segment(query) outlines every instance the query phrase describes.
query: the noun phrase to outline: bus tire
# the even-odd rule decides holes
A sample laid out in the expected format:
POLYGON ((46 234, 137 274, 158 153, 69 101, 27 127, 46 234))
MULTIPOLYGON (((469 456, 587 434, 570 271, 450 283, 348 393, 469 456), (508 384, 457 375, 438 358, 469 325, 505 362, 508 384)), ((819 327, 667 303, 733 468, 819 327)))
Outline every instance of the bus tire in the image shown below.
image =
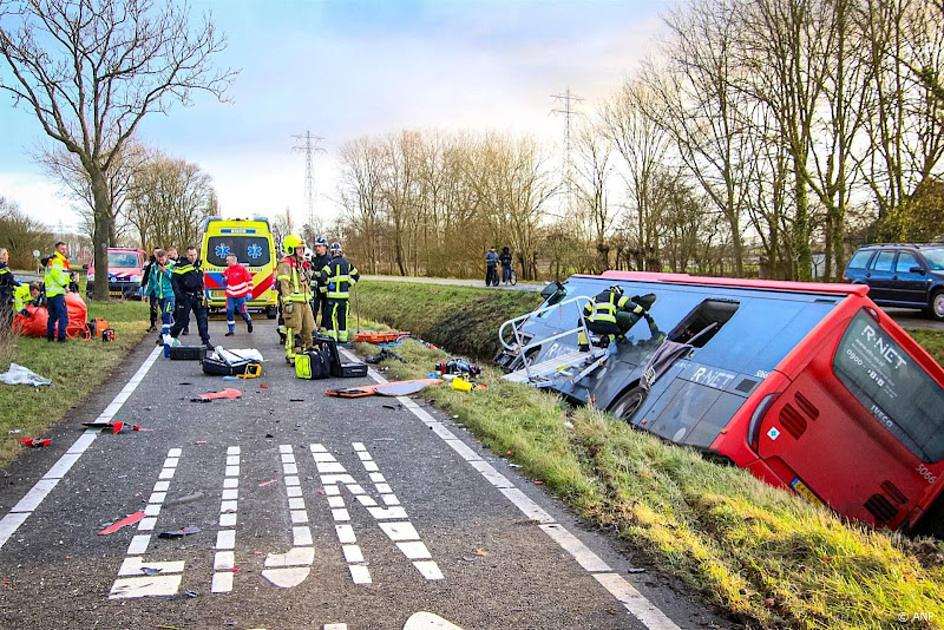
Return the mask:
POLYGON ((929 300, 929 305, 927 311, 929 317, 937 321, 944 321, 944 290, 938 288, 931 296, 929 300))
POLYGON ((619 419, 627 422, 631 421, 633 416, 642 406, 648 395, 648 391, 638 385, 631 388, 627 391, 619 396, 610 408, 610 411, 619 419))

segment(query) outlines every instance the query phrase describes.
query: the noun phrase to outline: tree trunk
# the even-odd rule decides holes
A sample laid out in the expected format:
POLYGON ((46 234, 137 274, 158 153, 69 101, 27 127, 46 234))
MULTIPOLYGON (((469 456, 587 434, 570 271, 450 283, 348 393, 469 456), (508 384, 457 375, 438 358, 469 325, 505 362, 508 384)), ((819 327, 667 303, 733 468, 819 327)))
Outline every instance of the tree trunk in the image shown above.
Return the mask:
MULTIPOLYGON (((796 256, 796 275, 798 280, 807 281, 811 280, 812 266, 812 257, 810 243, 809 208, 809 201, 806 183, 799 171, 798 166, 795 177, 795 194, 796 212, 793 231, 796 256)), ((798 156, 798 160, 804 159, 798 156)))
POLYGON ((114 222, 111 212, 111 198, 104 175, 99 168, 90 168, 89 173, 92 192, 95 205, 94 214, 93 244, 94 260, 94 284, 93 299, 106 301, 109 297, 108 274, 108 262, 107 249, 112 235, 114 222))

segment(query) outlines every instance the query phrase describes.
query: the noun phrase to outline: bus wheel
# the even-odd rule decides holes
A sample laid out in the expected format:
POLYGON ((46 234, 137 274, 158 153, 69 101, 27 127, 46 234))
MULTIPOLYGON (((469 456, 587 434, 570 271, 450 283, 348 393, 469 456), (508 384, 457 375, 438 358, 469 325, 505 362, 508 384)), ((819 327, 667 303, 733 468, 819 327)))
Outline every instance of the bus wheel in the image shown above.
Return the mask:
POLYGON ((611 412, 619 419, 630 422, 634 414, 638 411, 645 401, 648 394, 647 390, 639 386, 635 386, 619 397, 615 403, 611 406, 611 412))
POLYGON ((274 307, 266 307, 265 312, 266 318, 271 320, 272 319, 276 319, 277 315, 277 309, 274 307))

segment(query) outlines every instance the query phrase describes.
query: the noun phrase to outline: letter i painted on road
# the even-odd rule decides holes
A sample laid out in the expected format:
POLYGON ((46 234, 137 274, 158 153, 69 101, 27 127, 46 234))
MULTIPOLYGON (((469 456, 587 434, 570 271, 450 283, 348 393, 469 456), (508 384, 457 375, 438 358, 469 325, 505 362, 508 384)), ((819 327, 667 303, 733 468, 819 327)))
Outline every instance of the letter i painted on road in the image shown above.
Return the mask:
POLYGON ((310 448, 318 470, 335 523, 335 528, 354 583, 369 585, 372 581, 368 567, 350 521, 350 515, 339 487, 344 486, 378 523, 381 529, 427 580, 438 580, 444 577, 407 515, 373 458, 362 443, 352 443, 353 447, 379 498, 383 503, 383 507, 358 483, 322 444, 312 444, 310 448))
POLYGON ((293 546, 287 553, 269 553, 266 558, 262 575, 274 585, 284 588, 290 588, 301 584, 308 576, 315 557, 312 537, 309 525, 309 517, 302 493, 295 457, 291 445, 280 445, 280 453, 283 469, 283 478, 286 489, 292 525, 293 546))
POLYGON ((144 562, 144 555, 150 543, 151 535, 155 525, 182 454, 182 448, 170 448, 145 509, 145 516, 139 523, 137 528, 140 533, 133 537, 109 596, 110 599, 176 595, 180 586, 185 563, 181 561, 159 562, 144 562), (143 575, 145 566, 159 573, 154 575, 143 575))

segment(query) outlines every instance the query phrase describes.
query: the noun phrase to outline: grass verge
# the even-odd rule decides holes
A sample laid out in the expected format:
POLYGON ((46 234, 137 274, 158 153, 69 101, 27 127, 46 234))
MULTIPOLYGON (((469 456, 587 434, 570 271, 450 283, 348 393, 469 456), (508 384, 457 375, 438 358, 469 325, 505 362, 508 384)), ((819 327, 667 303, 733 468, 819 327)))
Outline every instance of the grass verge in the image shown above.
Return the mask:
POLYGON ((919 344, 923 346, 934 359, 944 367, 944 331, 938 330, 915 329, 906 330, 919 344))
MULTIPOLYGON (((884 628, 900 626, 903 618, 911 628, 936 628, 944 625, 944 542, 909 538, 844 523, 829 511, 808 504, 793 495, 763 484, 744 471, 710 463, 690 449, 667 444, 652 436, 635 430, 604 413, 584 408, 573 410, 552 394, 501 381, 499 372, 486 368, 483 378, 489 389, 468 394, 441 387, 427 389, 423 394, 478 436, 493 452, 519 463, 528 476, 542 482, 588 522, 615 532, 649 557, 658 568, 676 576, 739 619, 768 628, 884 628)), ((396 313, 414 313, 407 305, 429 303, 426 286, 398 296, 396 287, 372 287, 361 291, 360 301, 385 310, 384 323, 408 329, 413 324, 397 318, 396 313), (376 289, 380 297, 368 297, 376 289)), ((396 350, 406 362, 384 362, 394 378, 413 378, 424 375, 446 355, 409 340, 396 350)), ((436 290, 436 317, 458 317, 469 308, 460 294, 452 305, 444 302, 445 295, 436 290)), ((925 346, 944 341, 944 335, 914 335, 925 346)), ((368 355, 377 349, 360 343, 359 350, 368 355)), ((478 340, 471 334, 463 342, 473 346, 478 340)), ((497 323, 486 332, 494 338, 497 323)))
POLYGON ((537 292, 435 285, 431 284, 375 281, 366 280, 357 284, 354 296, 354 307, 361 316, 398 328, 410 331, 413 335, 442 346, 448 346, 451 351, 480 359, 491 359, 499 350, 497 332, 501 322, 532 310, 543 300, 537 292))
POLYGON ((148 325, 148 306, 140 302, 89 302, 89 318, 106 318, 117 333, 115 341, 107 344, 97 341, 70 341, 64 344, 50 343, 43 338, 15 337, 11 345, 0 359, 0 371, 7 371, 10 361, 20 364, 53 381, 49 387, 34 388, 20 385, 14 386, 0 384, 0 436, 6 439, 0 440, 0 466, 7 464, 23 449, 16 439, 23 436, 42 437, 47 430, 65 416, 69 410, 109 378, 110 373, 142 338, 148 325))

